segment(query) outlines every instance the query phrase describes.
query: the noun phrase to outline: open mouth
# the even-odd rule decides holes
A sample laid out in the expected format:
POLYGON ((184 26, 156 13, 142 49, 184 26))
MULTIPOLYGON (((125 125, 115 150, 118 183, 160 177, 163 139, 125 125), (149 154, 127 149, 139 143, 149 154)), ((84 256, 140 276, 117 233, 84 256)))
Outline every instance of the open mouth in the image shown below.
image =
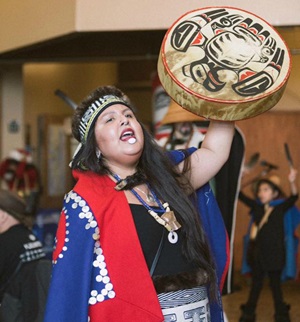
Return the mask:
POLYGON ((132 138, 135 139, 134 131, 130 129, 127 129, 123 131, 120 138, 123 141, 127 141, 132 138))

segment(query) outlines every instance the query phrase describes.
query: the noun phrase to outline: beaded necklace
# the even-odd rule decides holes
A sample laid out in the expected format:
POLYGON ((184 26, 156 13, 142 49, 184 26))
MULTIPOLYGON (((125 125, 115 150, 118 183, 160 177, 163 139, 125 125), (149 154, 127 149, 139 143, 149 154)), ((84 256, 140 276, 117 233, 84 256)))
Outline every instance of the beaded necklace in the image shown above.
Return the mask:
MULTIPOLYGON (((144 200, 138 193, 135 189, 130 189, 131 192, 140 202, 148 211, 148 212, 157 222, 163 226, 169 231, 168 238, 169 242, 173 244, 177 243, 178 239, 178 235, 176 232, 181 226, 177 220, 173 211, 171 211, 168 203, 166 202, 162 204, 158 197, 156 195, 154 191, 153 191, 147 182, 146 184, 154 200, 157 204, 159 208, 154 211, 154 209, 144 201, 144 200), (163 213, 160 217, 158 213, 163 213)), ((121 179, 117 174, 113 174, 113 177, 117 180, 118 184, 121 180, 121 179)))

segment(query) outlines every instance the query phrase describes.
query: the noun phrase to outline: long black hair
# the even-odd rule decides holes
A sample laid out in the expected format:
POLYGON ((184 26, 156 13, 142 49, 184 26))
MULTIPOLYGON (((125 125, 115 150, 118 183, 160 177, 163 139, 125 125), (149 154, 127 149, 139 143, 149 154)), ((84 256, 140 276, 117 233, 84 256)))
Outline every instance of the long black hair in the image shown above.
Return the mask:
MULTIPOLYGON (((155 141, 152 136, 144 126, 140 122, 144 136, 144 148, 137 166, 138 179, 134 184, 148 183, 161 200, 168 202, 171 208, 175 212, 177 220, 182 224, 183 246, 184 253, 187 259, 192 261, 207 272, 210 280, 210 293, 215 299, 217 288, 215 266, 209 247, 204 230, 203 230, 199 215, 191 198, 191 194, 193 189, 186 175, 190 167, 189 158, 186 158, 183 173, 178 172, 177 167, 172 163, 163 150, 155 141)), ((75 157, 72 162, 72 168, 82 171, 92 171, 99 175, 110 174, 110 169, 106 166, 104 158, 97 159, 96 153, 97 145, 94 130, 94 126, 92 126, 85 142, 75 157)), ((123 92, 116 88, 111 86, 105 86, 97 89, 80 104, 76 110, 73 119, 72 125, 73 135, 80 141, 79 126, 81 118, 87 109, 95 100, 104 95, 111 94, 119 97, 126 101, 131 107, 130 102, 123 92)))

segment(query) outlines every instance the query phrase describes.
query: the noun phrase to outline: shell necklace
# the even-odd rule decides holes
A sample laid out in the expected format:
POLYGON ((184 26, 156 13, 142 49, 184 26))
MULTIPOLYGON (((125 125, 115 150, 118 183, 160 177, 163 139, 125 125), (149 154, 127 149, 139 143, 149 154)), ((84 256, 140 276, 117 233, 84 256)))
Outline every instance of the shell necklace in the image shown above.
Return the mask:
MULTIPOLYGON (((149 206, 134 188, 130 190, 140 202, 148 211, 148 212, 157 222, 163 226, 169 231, 168 238, 169 242, 173 244, 177 243, 178 239, 178 235, 176 232, 181 226, 177 220, 173 211, 171 211, 168 203, 166 202, 162 204, 148 183, 146 183, 150 193, 148 194, 144 193, 144 192, 137 188, 137 189, 142 192, 147 196, 148 195, 156 202, 160 209, 154 210, 150 205, 149 206), (158 213, 163 213, 160 217, 158 213)), ((117 174, 113 174, 113 177, 119 182, 121 179, 117 174)), ((153 200, 149 199, 148 202, 150 202, 153 200)))

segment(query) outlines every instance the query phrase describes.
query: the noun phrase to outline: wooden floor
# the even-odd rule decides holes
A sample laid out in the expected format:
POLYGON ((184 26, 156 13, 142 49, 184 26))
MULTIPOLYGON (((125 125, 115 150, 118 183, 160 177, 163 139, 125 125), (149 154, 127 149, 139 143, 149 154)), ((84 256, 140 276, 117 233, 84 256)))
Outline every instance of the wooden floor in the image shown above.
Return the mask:
MULTIPOLYGON (((249 292, 250 279, 246 277, 242 276, 236 276, 235 279, 235 283, 234 292, 231 294, 223 296, 223 303, 224 309, 228 322, 238 322, 241 314, 240 305, 246 302, 249 292)), ((291 305, 290 316, 292 322, 300 322, 300 281, 290 281, 282 283, 283 289, 285 302, 291 305)), ((261 293, 256 313, 257 318, 256 322, 274 322, 274 312, 272 299, 271 292, 268 285, 268 281, 266 279, 264 286, 262 293, 261 293)))

